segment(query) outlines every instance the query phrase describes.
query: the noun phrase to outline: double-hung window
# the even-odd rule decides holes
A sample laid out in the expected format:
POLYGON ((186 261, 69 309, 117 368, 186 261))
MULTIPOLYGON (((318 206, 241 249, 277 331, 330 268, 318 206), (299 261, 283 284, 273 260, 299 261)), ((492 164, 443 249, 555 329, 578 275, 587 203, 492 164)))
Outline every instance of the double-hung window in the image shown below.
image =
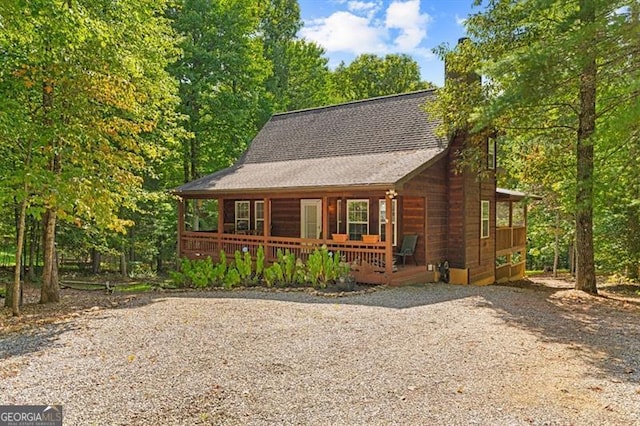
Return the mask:
MULTIPOLYGON (((379 229, 380 241, 386 241, 386 199, 380 199, 379 202, 379 229)), ((393 198, 392 203, 392 243, 395 247, 397 244, 397 200, 393 198)))
POLYGON ((350 240, 361 240, 363 234, 369 234, 369 200, 347 200, 347 231, 350 240))
POLYGON ((481 238, 489 238, 490 218, 490 201, 486 200, 481 200, 481 238))
POLYGON ((250 201, 235 201, 235 227, 236 231, 248 231, 250 222, 250 201))
POLYGON ((254 229, 258 235, 264 235, 264 201, 255 201, 255 225, 254 229))

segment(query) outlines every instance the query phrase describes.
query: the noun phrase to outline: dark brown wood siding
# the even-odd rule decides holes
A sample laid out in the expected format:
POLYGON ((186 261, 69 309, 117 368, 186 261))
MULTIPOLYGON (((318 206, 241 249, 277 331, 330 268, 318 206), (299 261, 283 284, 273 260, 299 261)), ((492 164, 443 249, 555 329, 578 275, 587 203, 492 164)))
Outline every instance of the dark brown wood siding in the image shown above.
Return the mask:
POLYGON ((300 237, 300 199, 273 199, 271 202, 271 235, 281 237, 300 237))
MULTIPOLYGON (((421 200, 422 207, 421 228, 418 241, 418 248, 425 264, 436 264, 446 259, 448 255, 447 249, 448 245, 448 191, 447 158, 443 157, 404 185, 402 192, 408 198, 413 197, 421 200)), ((407 232, 412 226, 402 228, 407 232)))
POLYGON ((467 268, 467 260, 465 248, 467 244, 466 235, 466 204, 467 198, 465 193, 465 189, 468 184, 468 177, 466 173, 460 172, 456 169, 456 155, 458 149, 460 149, 462 140, 458 137, 452 143, 448 155, 448 206, 449 210, 448 227, 448 238, 447 257, 452 268, 467 268))
POLYGON ((474 283, 492 279, 495 274, 495 207, 496 198, 495 194, 496 186, 494 174, 480 178, 477 172, 468 169, 458 172, 455 167, 456 153, 462 146, 462 140, 459 136, 453 141, 449 154, 449 242, 448 253, 452 268, 469 268, 469 282, 474 283), (489 238, 481 238, 481 200, 486 200, 490 202, 489 238))

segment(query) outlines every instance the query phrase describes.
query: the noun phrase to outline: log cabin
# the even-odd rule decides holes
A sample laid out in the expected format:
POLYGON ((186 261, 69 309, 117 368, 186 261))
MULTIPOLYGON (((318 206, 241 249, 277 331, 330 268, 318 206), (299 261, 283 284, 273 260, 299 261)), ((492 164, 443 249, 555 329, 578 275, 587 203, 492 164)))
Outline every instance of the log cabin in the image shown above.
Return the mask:
POLYGON ((459 135, 449 140, 436 135, 438 120, 429 117, 423 106, 436 95, 432 89, 273 115, 253 140, 246 152, 233 166, 180 186, 172 192, 178 196, 178 255, 192 259, 210 257, 216 259, 220 250, 230 253, 244 249, 254 253, 261 244, 269 261, 275 259, 278 250, 288 250, 303 258, 316 247, 324 245, 352 264, 357 282, 401 284, 437 281, 445 261, 449 268, 449 282, 480 285, 521 278, 524 274, 526 234, 525 194, 496 187, 496 147, 494 138, 486 141, 486 171, 481 174, 469 170, 457 171, 455 158, 463 142, 459 135), (404 237, 416 235, 414 255, 400 262, 396 256, 404 237))

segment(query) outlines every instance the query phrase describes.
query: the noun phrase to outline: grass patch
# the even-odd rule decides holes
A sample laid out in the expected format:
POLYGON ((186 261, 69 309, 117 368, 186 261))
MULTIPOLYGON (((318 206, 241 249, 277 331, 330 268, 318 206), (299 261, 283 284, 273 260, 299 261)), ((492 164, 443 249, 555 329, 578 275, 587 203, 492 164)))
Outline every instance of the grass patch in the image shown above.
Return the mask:
POLYGON ((126 293, 129 292, 145 292, 154 290, 154 286, 152 284, 146 283, 138 283, 140 284, 125 285, 116 287, 116 291, 126 293))

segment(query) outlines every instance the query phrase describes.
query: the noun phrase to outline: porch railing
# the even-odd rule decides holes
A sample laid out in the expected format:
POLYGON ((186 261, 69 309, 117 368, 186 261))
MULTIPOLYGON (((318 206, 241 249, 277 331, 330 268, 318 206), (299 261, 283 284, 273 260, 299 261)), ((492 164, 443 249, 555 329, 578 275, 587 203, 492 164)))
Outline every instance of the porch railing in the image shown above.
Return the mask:
POLYGON ((513 264, 507 264, 500 266, 496 267, 495 278, 497 282, 503 282, 515 279, 519 279, 524 277, 525 271, 525 263, 527 263, 523 261, 513 264))
POLYGON ((496 252, 509 251, 514 248, 520 248, 526 245, 526 227, 500 227, 496 229, 496 252))
POLYGON ((266 260, 271 261, 277 260, 277 250, 287 250, 298 258, 305 260, 314 249, 326 245, 331 252, 339 252, 343 260, 350 263, 364 261, 370 264, 380 266, 384 265, 385 259, 385 242, 371 243, 365 243, 358 241, 337 242, 332 240, 312 239, 305 239, 289 237, 282 237, 230 234, 221 234, 210 232, 183 232, 180 242, 180 254, 191 259, 211 257, 212 259, 217 260, 222 249, 228 256, 233 256, 236 250, 242 252, 246 250, 255 257, 259 246, 263 246, 266 260))

